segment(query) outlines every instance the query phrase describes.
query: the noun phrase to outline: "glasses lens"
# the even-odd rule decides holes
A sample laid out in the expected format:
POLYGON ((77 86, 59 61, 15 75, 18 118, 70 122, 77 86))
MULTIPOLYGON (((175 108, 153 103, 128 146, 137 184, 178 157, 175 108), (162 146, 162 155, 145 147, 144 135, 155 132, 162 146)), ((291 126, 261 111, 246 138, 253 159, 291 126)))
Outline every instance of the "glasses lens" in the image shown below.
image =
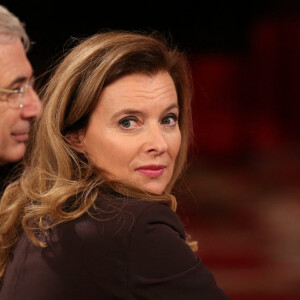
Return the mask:
POLYGON ((34 88, 35 86, 35 78, 36 77, 32 76, 28 83, 28 87, 30 87, 34 88))
POLYGON ((3 93, 0 92, 0 97, 5 101, 7 101, 9 106, 13 108, 21 108, 23 105, 23 98, 24 94, 28 91, 29 88, 33 88, 35 82, 35 78, 33 76, 26 85, 25 85, 21 88, 17 90, 7 90, 3 89, 3 93))
POLYGON ((18 108, 19 107, 22 95, 21 93, 16 93, 12 94, 8 94, 7 97, 7 101, 10 107, 14 108, 18 108))

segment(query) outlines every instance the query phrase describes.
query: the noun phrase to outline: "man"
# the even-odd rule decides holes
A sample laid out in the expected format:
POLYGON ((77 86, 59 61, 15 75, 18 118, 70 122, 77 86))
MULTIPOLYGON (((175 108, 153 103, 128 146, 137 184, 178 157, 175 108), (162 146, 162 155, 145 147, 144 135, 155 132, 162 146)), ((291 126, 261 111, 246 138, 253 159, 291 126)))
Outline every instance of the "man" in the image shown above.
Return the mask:
POLYGON ((20 161, 24 155, 29 132, 32 119, 40 112, 41 106, 40 100, 33 87, 33 72, 32 67, 26 55, 26 53, 30 46, 30 42, 23 25, 18 18, 0 4, 0 178, 0 196, 2 190, 8 182, 7 177, 15 163, 20 161))

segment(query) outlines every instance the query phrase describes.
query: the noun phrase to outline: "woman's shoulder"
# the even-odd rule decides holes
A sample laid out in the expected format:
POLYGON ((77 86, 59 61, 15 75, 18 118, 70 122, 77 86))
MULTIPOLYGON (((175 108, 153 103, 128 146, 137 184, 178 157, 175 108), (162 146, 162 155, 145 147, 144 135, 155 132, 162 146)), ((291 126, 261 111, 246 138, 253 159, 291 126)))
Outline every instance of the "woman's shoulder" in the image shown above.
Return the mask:
POLYGON ((172 226, 177 227, 182 227, 183 228, 182 224, 177 215, 167 204, 161 202, 142 199, 138 198, 134 198, 126 197, 119 194, 115 193, 107 195, 100 194, 94 206, 90 211, 93 216, 99 216, 105 220, 109 219, 114 220, 114 218, 122 217, 128 219, 132 219, 134 224, 138 223, 140 226, 140 223, 158 223, 166 221, 168 223, 172 226))
POLYGON ((147 224, 156 223, 167 223, 178 231, 184 238, 184 231, 183 226, 177 216, 167 205, 153 201, 127 197, 114 193, 100 193, 93 205, 86 213, 72 221, 59 225, 54 230, 54 235, 59 235, 60 240, 71 240, 80 242, 83 240, 87 243, 103 243, 103 240, 107 239, 111 241, 111 237, 114 237, 114 241, 118 239, 125 241, 129 239, 133 231, 147 230, 147 224), (139 229, 135 230, 138 225, 139 229))

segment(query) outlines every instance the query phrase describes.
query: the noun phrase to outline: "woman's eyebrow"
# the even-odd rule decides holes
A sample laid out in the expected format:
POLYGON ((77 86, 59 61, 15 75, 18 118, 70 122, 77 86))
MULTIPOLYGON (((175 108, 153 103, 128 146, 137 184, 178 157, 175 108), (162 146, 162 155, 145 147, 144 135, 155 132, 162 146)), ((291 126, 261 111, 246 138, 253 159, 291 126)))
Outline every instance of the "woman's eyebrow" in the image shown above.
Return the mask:
POLYGON ((166 112, 174 108, 179 109, 179 105, 177 103, 173 103, 175 104, 172 104, 165 109, 164 112, 166 112))
MULTIPOLYGON (((122 110, 121 110, 114 114, 111 119, 115 119, 118 118, 123 115, 142 115, 143 113, 144 112, 131 108, 127 108, 122 110)), ((164 109, 163 113, 164 113, 174 108, 179 109, 179 107, 177 103, 175 103, 168 106, 168 107, 164 109)))
POLYGON ((129 109, 124 109, 119 111, 112 116, 112 120, 113 119, 117 118, 123 115, 131 115, 129 114, 135 115, 139 115, 144 114, 140 111, 135 109, 127 108, 129 109))

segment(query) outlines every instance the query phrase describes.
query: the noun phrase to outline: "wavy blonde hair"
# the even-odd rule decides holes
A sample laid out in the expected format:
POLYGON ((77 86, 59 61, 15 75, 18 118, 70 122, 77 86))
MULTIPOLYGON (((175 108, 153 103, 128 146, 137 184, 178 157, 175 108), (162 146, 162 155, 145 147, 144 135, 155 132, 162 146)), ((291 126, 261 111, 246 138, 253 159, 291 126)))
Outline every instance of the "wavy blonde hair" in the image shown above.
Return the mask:
POLYGON ((10 255, 11 249, 19 239, 19 233, 22 228, 36 245, 45 246, 36 236, 36 232, 46 232, 49 228, 61 223, 72 220, 87 212, 94 202, 100 189, 111 189, 127 196, 138 197, 153 201, 158 201, 168 204, 175 212, 176 208, 176 199, 171 193, 172 187, 184 168, 191 134, 191 111, 190 104, 192 96, 192 90, 190 72, 186 56, 175 48, 167 44, 165 40, 153 34, 119 31, 109 31, 96 34, 80 42, 69 52, 58 66, 44 90, 42 98, 43 104, 43 112, 36 120, 24 160, 24 171, 18 179, 7 187, 0 204, 0 275, 2 277, 10 255), (67 137, 70 133, 86 129, 91 114, 97 104, 100 95, 104 88, 121 77, 132 73, 155 74, 162 70, 167 71, 173 79, 177 92, 180 111, 179 124, 182 137, 182 143, 175 164, 173 176, 163 195, 156 195, 149 193, 127 183, 107 180, 105 174, 97 173, 85 155, 77 151, 67 137))

